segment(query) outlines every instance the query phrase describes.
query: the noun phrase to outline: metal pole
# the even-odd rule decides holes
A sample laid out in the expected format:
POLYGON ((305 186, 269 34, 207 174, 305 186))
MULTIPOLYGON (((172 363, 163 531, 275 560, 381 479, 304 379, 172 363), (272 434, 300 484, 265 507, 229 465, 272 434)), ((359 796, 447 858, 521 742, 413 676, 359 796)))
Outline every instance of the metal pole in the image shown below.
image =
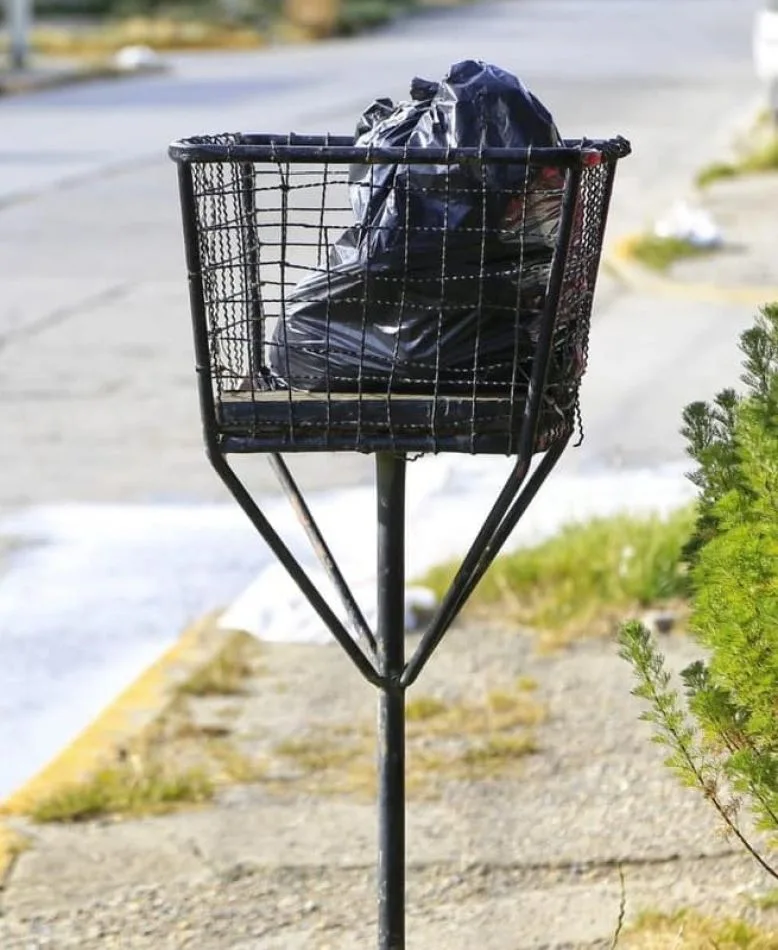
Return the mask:
POLYGON ((28 64, 30 17, 31 0, 6 0, 7 4, 8 25, 10 37, 10 65, 13 70, 23 70, 28 64))
POLYGON ((378 543, 377 631, 378 667, 383 680, 379 697, 378 726, 378 795, 379 817, 378 897, 378 950, 405 950, 405 694, 400 682, 404 666, 405 459, 388 453, 377 453, 376 460, 378 543))

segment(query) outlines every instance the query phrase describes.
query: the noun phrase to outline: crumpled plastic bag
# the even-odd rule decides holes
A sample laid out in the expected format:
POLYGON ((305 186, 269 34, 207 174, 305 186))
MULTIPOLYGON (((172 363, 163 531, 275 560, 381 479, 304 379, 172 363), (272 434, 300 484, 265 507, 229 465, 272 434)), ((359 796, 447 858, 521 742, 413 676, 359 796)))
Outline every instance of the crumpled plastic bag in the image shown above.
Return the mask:
POLYGON ((678 239, 698 248, 712 248, 719 247, 723 242, 723 237, 720 229, 711 213, 700 207, 696 207, 686 202, 678 202, 667 215, 657 221, 654 228, 655 236, 665 239, 678 239))
MULTIPOLYGON (((564 177, 562 170, 533 168, 523 165, 456 161, 446 165, 401 163, 352 165, 349 174, 350 199, 357 222, 331 246, 326 268, 302 280, 286 298, 284 319, 279 320, 268 346, 268 366, 282 384, 311 391, 416 392, 505 392, 531 362, 559 225, 564 177)), ((355 145, 376 147, 503 148, 551 147, 563 144, 550 114, 517 78, 494 66, 467 60, 452 67, 440 84, 417 79, 411 85, 411 100, 395 106, 389 99, 379 99, 364 112, 357 125, 355 145)))

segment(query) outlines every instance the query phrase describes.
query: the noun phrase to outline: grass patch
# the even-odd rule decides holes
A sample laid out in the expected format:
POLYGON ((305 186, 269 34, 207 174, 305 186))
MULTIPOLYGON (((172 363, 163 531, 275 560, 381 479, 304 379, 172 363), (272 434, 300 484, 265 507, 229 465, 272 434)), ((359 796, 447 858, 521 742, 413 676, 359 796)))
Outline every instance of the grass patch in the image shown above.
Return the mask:
MULTIPOLYGON (((687 595, 687 577, 682 562, 682 549, 690 537, 695 519, 692 508, 680 510, 668 518, 619 516, 570 525, 542 544, 500 556, 477 588, 470 606, 471 611, 507 619, 537 629, 548 646, 560 646, 577 636, 608 633, 635 610, 674 603, 687 595)), ((445 564, 430 571, 422 582, 441 596, 452 580, 457 564, 445 564)))
POLYGON ((447 703, 435 699, 420 697, 409 702, 409 706, 425 703, 430 712, 423 720, 416 717, 407 718, 407 734, 409 738, 436 738, 441 739, 474 738, 524 727, 537 725, 545 719, 546 712, 544 707, 521 693, 504 690, 493 690, 485 695, 481 701, 476 703, 463 701, 447 703))
POLYGON ((778 889, 773 889, 765 893, 751 899, 751 903, 762 910, 769 911, 778 909, 778 889))
POLYGON ((778 932, 765 930, 741 920, 709 918, 691 910, 682 910, 672 914, 649 912, 643 913, 623 934, 624 945, 637 950, 707 950, 778 950, 778 932))
POLYGON ((220 724, 197 724, 189 720, 184 720, 175 728, 170 737, 176 740, 219 740, 227 738, 231 733, 231 729, 227 726, 220 724))
POLYGON ((757 130, 754 134, 756 142, 747 146, 740 156, 731 162, 715 162, 701 169, 695 179, 697 186, 703 189, 718 181, 749 175, 771 173, 778 171, 778 133, 771 129, 767 132, 757 130))
POLYGON ((733 163, 717 161, 705 166, 698 172, 695 178, 695 183, 699 189, 703 189, 708 187, 718 181, 729 179, 737 177, 740 173, 737 166, 733 163))
MULTIPOLYGON (((407 728, 407 757, 406 784, 409 795, 437 795, 442 784, 450 780, 478 780, 503 777, 514 772, 522 759, 536 751, 537 744, 531 727, 545 719, 545 709, 518 690, 499 689, 486 693, 480 702, 448 702, 436 697, 421 695, 408 700, 406 708, 407 728)), ((293 776, 285 775, 274 784, 285 792, 295 786, 308 793, 356 795, 362 797, 375 797, 376 789, 375 744, 369 729, 349 724, 326 731, 313 731, 304 736, 279 743, 274 750, 275 757, 292 766, 293 776)))
POLYGON ((489 736, 470 736, 463 742, 436 743, 431 746, 426 743, 412 744, 408 751, 408 774, 411 785, 411 792, 428 795, 437 793, 442 785, 451 780, 476 782, 491 779, 500 779, 517 773, 526 757, 539 751, 537 741, 533 733, 527 729, 514 732, 489 736))
POLYGON ((344 742, 329 738, 324 734, 313 734, 305 738, 284 740, 275 746, 275 754, 292 762, 297 770, 306 774, 320 773, 346 766, 365 753, 369 748, 365 743, 344 742))
POLYGON ((429 696, 419 696, 408 700, 406 704, 406 722, 410 723, 419 722, 425 722, 431 719, 434 719, 446 713, 448 708, 442 700, 429 696))
POLYGON ((217 783, 236 783, 245 784, 258 782, 264 779, 268 770, 265 763, 251 758, 243 753, 231 743, 220 739, 214 739, 209 742, 206 750, 216 768, 214 779, 217 783))
POLYGON ((238 695, 244 692, 246 680, 257 672, 249 659, 249 646, 245 638, 236 636, 214 659, 211 663, 201 669, 178 689, 182 695, 201 697, 238 695))
POLYGON ((537 745, 533 737, 528 735, 518 736, 496 736, 463 751, 457 760, 466 769, 476 770, 480 776, 494 772, 500 772, 506 765, 537 751, 537 745))
POLYGON ((133 817, 168 812, 182 805, 196 804, 211 800, 214 790, 213 782, 202 769, 172 770, 155 765, 137 768, 128 762, 117 766, 102 769, 80 783, 66 786, 37 801, 30 810, 30 817, 37 822, 72 822, 85 821, 109 815, 133 817))
POLYGON ((37 822, 81 822, 112 815, 132 817, 163 813, 212 800, 217 786, 237 782, 244 783, 262 780, 265 773, 264 761, 251 759, 239 748, 225 714, 232 718, 239 714, 234 702, 228 706, 210 699, 215 696, 231 696, 242 691, 246 677, 256 673, 253 653, 260 650, 248 636, 231 635, 218 656, 173 695, 164 711, 137 736, 122 747, 116 749, 90 774, 75 782, 67 782, 24 804, 23 812, 37 822))
POLYGON ((646 234, 637 237, 630 242, 629 251, 632 258, 647 268, 659 272, 666 272, 674 264, 682 260, 707 256, 716 252, 717 248, 713 247, 699 247, 684 239, 672 237, 662 237, 651 234, 646 234))

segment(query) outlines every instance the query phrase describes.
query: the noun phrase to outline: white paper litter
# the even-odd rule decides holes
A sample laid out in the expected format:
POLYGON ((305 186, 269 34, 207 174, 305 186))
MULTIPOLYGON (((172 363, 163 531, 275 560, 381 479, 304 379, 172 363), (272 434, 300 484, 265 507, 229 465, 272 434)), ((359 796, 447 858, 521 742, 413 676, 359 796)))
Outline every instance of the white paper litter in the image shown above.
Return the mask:
POLYGON ((656 222, 654 229, 655 235, 661 238, 683 240, 697 248, 710 248, 720 246, 723 242, 723 236, 721 230, 710 212, 700 207, 696 207, 686 202, 680 202, 674 206, 668 214, 656 222))

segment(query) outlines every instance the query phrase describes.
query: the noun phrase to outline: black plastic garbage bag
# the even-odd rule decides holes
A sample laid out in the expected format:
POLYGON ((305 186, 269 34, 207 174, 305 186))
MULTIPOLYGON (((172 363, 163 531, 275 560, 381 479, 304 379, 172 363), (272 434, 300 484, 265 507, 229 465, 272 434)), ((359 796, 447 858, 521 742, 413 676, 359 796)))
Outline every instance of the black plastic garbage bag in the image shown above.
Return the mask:
MULTIPOLYGON (((357 222, 331 247, 326 268, 300 282, 288 296, 268 348, 268 366, 281 383, 305 390, 425 392, 503 392, 530 364, 558 228, 564 180, 561 172, 512 164, 453 161, 449 164, 365 164, 349 168, 350 198, 357 222)), ((452 67, 440 84, 414 79, 410 101, 396 106, 389 100, 378 100, 365 111, 357 126, 356 145, 379 147, 548 147, 562 144, 550 114, 517 78, 493 66, 467 60, 452 67)))

